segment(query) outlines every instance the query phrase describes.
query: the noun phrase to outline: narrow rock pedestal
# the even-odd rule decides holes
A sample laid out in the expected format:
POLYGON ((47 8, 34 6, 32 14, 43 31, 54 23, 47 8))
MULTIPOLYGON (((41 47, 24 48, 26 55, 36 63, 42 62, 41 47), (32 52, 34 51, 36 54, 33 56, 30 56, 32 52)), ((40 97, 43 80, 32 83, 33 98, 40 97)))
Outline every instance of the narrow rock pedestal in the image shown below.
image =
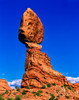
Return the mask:
POLYGON ((27 49, 26 56, 27 54, 25 65, 25 73, 22 80, 22 84, 21 86, 22 88, 26 88, 26 86, 29 86, 33 88, 33 87, 42 88, 42 86, 47 84, 48 83, 53 84, 51 83, 61 84, 61 85, 66 83, 67 84, 69 83, 64 76, 60 73, 52 69, 52 66, 50 62, 50 58, 48 57, 46 53, 41 52, 41 47, 43 47, 35 43, 31 43, 27 42, 26 41, 27 49))

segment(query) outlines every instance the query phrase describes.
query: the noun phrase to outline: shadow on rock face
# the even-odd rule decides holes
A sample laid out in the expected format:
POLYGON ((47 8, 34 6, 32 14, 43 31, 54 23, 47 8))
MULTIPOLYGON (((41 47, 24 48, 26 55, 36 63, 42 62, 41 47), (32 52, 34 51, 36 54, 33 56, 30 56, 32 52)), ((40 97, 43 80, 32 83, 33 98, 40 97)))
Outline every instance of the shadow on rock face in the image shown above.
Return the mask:
POLYGON ((26 38, 24 34, 19 34, 18 39, 19 37, 20 42, 21 41, 24 45, 26 41, 25 42, 25 38, 26 38))

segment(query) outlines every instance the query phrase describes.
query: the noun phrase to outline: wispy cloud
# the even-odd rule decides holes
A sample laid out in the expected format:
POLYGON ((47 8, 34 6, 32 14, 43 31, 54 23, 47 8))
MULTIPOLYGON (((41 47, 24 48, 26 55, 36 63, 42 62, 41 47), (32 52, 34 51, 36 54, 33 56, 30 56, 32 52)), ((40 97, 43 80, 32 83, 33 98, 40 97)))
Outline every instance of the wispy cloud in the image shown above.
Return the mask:
POLYGON ((72 83, 79 83, 79 77, 66 77, 67 79, 68 80, 72 83))
POLYGON ((17 80, 13 80, 12 82, 8 82, 9 86, 13 89, 15 89, 15 86, 21 87, 21 81, 23 80, 19 79, 17 80))

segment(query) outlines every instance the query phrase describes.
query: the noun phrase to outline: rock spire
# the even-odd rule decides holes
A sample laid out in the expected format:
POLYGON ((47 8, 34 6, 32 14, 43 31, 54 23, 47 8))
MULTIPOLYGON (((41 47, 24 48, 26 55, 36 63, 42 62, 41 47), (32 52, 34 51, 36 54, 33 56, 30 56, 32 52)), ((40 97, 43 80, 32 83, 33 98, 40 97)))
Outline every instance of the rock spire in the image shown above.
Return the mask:
POLYGON ((68 85, 70 84, 71 85, 67 79, 60 73, 52 69, 52 66, 50 62, 50 58, 48 57, 46 53, 41 52, 41 50, 42 46, 38 44, 41 43, 43 41, 43 37, 44 31, 43 26, 38 16, 29 8, 24 12, 24 13, 22 18, 20 27, 19 32, 19 40, 26 45, 27 49, 26 53, 27 57, 26 55, 25 68, 25 74, 23 76, 22 83, 21 87, 23 88, 27 88, 25 87, 30 86, 31 88, 38 87, 36 88, 41 88, 42 86, 47 84, 48 83, 53 84, 51 83, 55 83, 61 85, 65 84, 68 85))

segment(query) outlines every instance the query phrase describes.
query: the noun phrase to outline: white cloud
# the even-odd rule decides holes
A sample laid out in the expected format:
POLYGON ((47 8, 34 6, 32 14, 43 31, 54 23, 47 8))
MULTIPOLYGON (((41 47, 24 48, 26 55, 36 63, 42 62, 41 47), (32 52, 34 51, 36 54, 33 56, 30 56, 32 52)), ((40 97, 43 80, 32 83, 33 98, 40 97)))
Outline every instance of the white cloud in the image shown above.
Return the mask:
POLYGON ((72 83, 79 83, 79 77, 66 77, 67 79, 68 80, 72 83))
POLYGON ((13 80, 12 82, 8 82, 9 86, 13 89, 15 89, 15 86, 21 87, 21 81, 23 80, 19 79, 17 80, 13 80))

